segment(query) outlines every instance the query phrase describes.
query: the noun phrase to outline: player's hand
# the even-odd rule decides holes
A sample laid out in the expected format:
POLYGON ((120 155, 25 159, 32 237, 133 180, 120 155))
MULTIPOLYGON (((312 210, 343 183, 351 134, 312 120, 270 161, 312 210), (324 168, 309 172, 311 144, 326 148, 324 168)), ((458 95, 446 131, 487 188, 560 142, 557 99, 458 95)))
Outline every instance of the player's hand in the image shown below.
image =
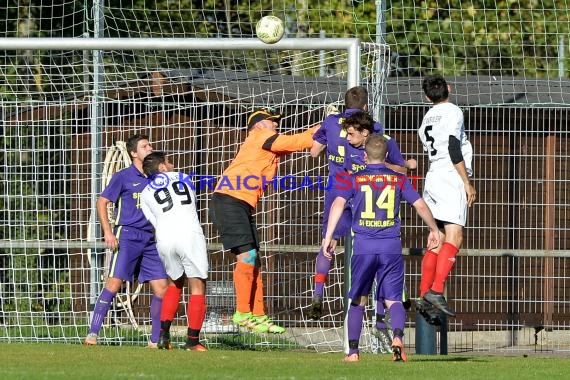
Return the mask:
POLYGON ((413 158, 406 160, 406 168, 410 170, 415 170, 417 167, 417 160, 413 158))
POLYGON ((471 207, 475 201, 476 197, 476 191, 474 187, 469 183, 467 184, 465 184, 465 189, 467 197, 468 206, 471 207))
POLYGON ((107 234, 104 236, 105 244, 107 248, 112 250, 116 250, 118 246, 118 241, 115 235, 111 233, 109 234, 107 234))
POLYGON ((438 231, 431 231, 431 229, 428 236, 427 245, 427 249, 430 250, 436 249, 441 243, 442 234, 438 231))
POLYGON ((340 114, 340 112, 338 108, 334 103, 331 103, 327 105, 325 109, 325 116, 340 114))
POLYGON ((322 246, 323 254, 327 259, 332 260, 333 256, 335 252, 334 253, 335 246, 336 248, 337 241, 331 238, 329 238, 325 237, 322 241, 322 246))
POLYGON ((330 242, 329 247, 329 252, 331 252, 331 259, 333 254, 334 255, 335 254, 335 250, 338 242, 336 239, 332 239, 330 242))

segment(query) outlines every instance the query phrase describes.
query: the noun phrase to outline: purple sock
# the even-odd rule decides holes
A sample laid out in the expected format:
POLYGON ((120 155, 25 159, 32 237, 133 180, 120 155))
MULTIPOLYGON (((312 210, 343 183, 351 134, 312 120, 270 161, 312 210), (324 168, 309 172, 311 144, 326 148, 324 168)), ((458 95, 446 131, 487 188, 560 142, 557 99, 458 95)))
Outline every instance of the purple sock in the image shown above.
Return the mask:
POLYGON ((315 287, 313 295, 313 298, 321 298, 321 300, 324 296, 324 289, 325 283, 323 282, 316 282, 315 280, 315 287))
POLYGON ((158 342, 160 331, 161 324, 160 322, 162 303, 162 298, 156 297, 158 296, 153 296, 151 302, 150 308, 151 322, 151 337, 150 339, 152 343, 158 342))
MULTIPOLYGON (((330 260, 325 257, 321 248, 316 258, 316 275, 322 275, 327 276, 329 272, 331 264, 331 260, 330 260)), ((323 297, 324 291, 324 282, 319 282, 315 281, 314 297, 323 297)))
POLYGON ((349 350, 348 355, 354 354, 359 352, 358 343, 361 333, 363 321, 364 311, 364 307, 359 305, 355 305, 351 304, 348 311, 347 316, 346 324, 347 330, 347 336, 349 343, 349 350))
POLYGON ((102 324, 108 312, 111 305, 112 301, 116 294, 104 288, 97 300, 94 308, 89 333, 99 334, 102 324))
POLYGON ((399 328, 403 333, 405 325, 406 312, 402 303, 401 302, 397 302, 391 305, 389 310, 390 314, 392 329, 394 331, 399 328))

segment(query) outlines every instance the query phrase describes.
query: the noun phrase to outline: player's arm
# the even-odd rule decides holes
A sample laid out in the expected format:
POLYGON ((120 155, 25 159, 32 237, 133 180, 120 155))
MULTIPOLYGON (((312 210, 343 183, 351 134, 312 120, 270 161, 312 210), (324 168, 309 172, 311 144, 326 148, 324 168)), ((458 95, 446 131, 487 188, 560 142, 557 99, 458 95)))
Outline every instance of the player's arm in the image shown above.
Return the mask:
POLYGON ((386 139, 387 143, 387 153, 385 161, 385 166, 397 172, 405 174, 407 166, 406 167, 406 162, 403 157, 396 140, 385 134, 383 135, 386 139))
POLYGON ((313 144, 313 135, 320 127, 320 123, 319 125, 314 126, 303 132, 290 135, 282 135, 276 133, 267 138, 267 140, 263 143, 262 148, 269 151, 280 154, 285 154, 297 151, 299 151, 311 148, 313 144))
POLYGON ((449 154, 452 162, 456 170, 462 179, 467 196, 467 200, 469 208, 474 203, 476 195, 476 191, 470 182, 461 149, 461 144, 458 138, 454 135, 450 135, 448 144, 449 150, 449 154))
POLYGON ((387 162, 385 162, 385 166, 390 169, 397 172, 404 174, 406 173, 406 167, 404 166, 402 166, 391 164, 387 162))
POLYGON ((335 247, 332 242, 334 240, 333 235, 339 220, 344 210, 346 202, 345 198, 339 196, 336 197, 331 206, 327 227, 327 232, 322 242, 322 246, 325 257, 331 259, 335 247))
POLYGON ((113 229, 109 220, 108 211, 108 204, 113 202, 108 199, 100 195, 96 203, 96 208, 103 234, 106 247, 110 249, 114 250, 118 247, 118 242, 113 232, 113 229))
POLYGON ((326 147, 327 146, 316 141, 313 141, 312 148, 311 146, 310 152, 311 156, 316 158, 317 157, 323 152, 326 147))
POLYGON ((419 198, 412 204, 416 211, 429 228, 430 231, 428 236, 427 247, 428 250, 437 248, 441 244, 439 230, 436 223, 435 219, 434 219, 430 209, 422 198, 419 198))
POLYGON ((311 148, 310 153, 312 157, 318 157, 325 149, 327 145, 326 122, 327 119, 325 119, 318 130, 312 135, 313 143, 311 148), (325 125, 325 127, 322 126, 325 125))

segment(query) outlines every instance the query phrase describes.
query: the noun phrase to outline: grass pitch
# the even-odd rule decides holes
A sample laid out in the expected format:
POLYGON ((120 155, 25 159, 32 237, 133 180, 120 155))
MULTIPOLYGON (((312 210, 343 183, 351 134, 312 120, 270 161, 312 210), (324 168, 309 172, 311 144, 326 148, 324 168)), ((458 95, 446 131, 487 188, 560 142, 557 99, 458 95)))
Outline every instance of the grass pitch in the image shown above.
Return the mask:
POLYGON ((208 352, 187 352, 182 350, 162 351, 130 346, 104 346, 88 347, 70 344, 2 343, 0 347, 0 379, 44 379, 48 380, 83 379, 240 379, 394 379, 433 380, 460 379, 517 379, 567 379, 570 375, 570 361, 568 357, 550 356, 543 354, 523 354, 508 356, 485 356, 477 354, 434 356, 410 355, 407 363, 391 362, 391 355, 362 354, 360 363, 343 363, 343 354, 321 354, 303 351, 266 351, 213 349, 208 352))

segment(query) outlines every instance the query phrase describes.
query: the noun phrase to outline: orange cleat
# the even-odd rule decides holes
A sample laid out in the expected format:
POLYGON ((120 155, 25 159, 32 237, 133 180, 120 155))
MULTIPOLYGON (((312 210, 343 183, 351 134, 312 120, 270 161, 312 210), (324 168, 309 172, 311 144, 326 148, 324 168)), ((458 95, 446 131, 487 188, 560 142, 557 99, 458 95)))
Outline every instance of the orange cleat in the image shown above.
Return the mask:
POLYGON ((189 345, 187 342, 182 348, 185 350, 189 351, 193 351, 204 352, 209 350, 206 347, 199 343, 195 345, 189 345))
POLYGON ((400 337, 394 337, 392 343, 392 349, 393 353, 392 360, 395 361, 401 361, 406 362, 407 360, 407 356, 404 349, 404 344, 401 339, 400 337))
POLYGON ((86 337, 84 341, 84 345, 88 346, 92 346, 97 345, 98 342, 97 341, 98 337, 97 334, 93 333, 89 333, 86 337))
POLYGON ((359 353, 352 353, 354 354, 347 355, 344 357, 344 361, 347 362, 358 362, 360 360, 359 357, 359 353))

